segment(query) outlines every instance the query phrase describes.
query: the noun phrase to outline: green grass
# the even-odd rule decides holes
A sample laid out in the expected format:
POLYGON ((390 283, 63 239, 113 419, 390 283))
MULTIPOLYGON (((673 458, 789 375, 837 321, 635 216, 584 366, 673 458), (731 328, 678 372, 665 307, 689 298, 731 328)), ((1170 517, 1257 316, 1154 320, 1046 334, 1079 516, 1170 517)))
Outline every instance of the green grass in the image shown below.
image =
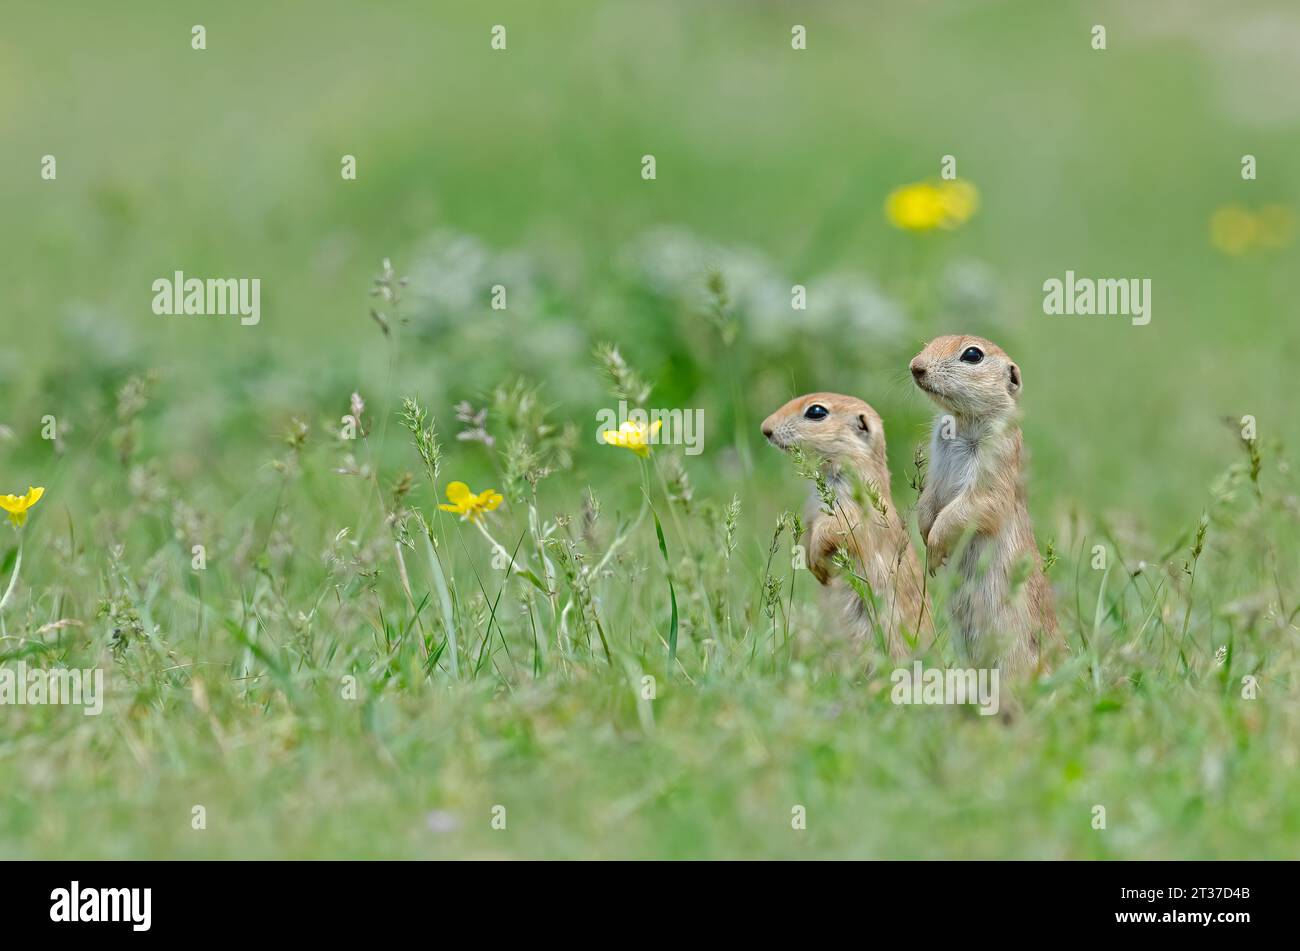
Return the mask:
MULTIPOLYGON (((105 668, 109 692, 99 718, 65 707, 0 706, 0 857, 1293 857, 1300 847, 1296 423, 1289 380, 1300 352, 1295 245, 1231 258, 1208 241, 1209 214, 1226 203, 1296 205, 1297 101, 1285 74, 1300 22, 1275 2, 1173 23, 1117 3, 1089 8, 1026 2, 860 5, 506 4, 485 14, 460 5, 149 5, 90 23, 89 4, 18 11, 0 49, 0 197, 10 225, 0 243, 6 346, 0 350, 0 493, 47 486, 27 525, 21 573, 3 617, 2 661, 105 668), (932 334, 964 330, 992 336, 1024 367, 1030 501, 1071 653, 1048 679, 1021 687, 1014 718, 890 703, 889 663, 838 641, 809 572, 792 569, 790 521, 809 489, 757 433, 760 420, 795 393, 830 388, 867 398, 886 420, 897 507, 915 504, 906 478, 931 412, 907 380, 906 362, 932 334), (595 441, 596 413, 638 387, 603 371, 599 344, 612 343, 653 390, 647 406, 704 409, 704 453, 659 446, 648 461, 595 441), (953 234, 910 236, 890 229, 880 207, 894 186, 933 175, 947 152, 982 193, 980 214, 953 234), (152 315, 150 282, 179 268, 191 275, 261 277, 263 323, 152 315), (1042 281, 1075 273, 1153 279, 1152 324, 1043 316, 1042 281), (484 525, 526 573, 507 574, 483 533, 436 508, 453 479, 507 496, 484 525), (423 460, 399 414, 408 396, 431 414, 441 457, 423 460), (459 401, 487 408, 493 447, 456 439, 459 401), (396 307, 368 296, 385 256, 410 282, 396 307), (363 439, 337 438, 354 390, 366 400, 363 439), (810 287, 810 312, 788 311, 790 284, 810 287), (808 25, 809 50, 788 49, 792 22, 808 25), (491 24, 508 25, 509 50, 489 51, 491 24), (367 314, 374 306, 399 319, 388 337, 367 314), (1241 181, 1239 158, 1258 155, 1260 180, 1241 181), (1108 50, 1088 48, 1092 23, 1108 25, 1108 50), (189 49, 191 24, 208 26, 208 50, 189 49), (358 181, 339 179, 342 154, 358 156, 358 181), (508 286, 508 310, 488 307, 494 283, 508 286), (709 267, 721 273, 727 305, 710 296, 709 267), (57 155, 57 181, 37 177, 45 153, 57 155), (639 179, 644 153, 657 155, 657 181, 639 179), (1243 415, 1259 421, 1255 444, 1238 436, 1243 415), (192 545, 206 546, 206 569, 191 570, 192 545)), ((940 637, 927 663, 956 663, 942 610, 951 578, 933 580, 940 637)), ((0 585, 7 583, 17 536, 0 531, 0 585)))

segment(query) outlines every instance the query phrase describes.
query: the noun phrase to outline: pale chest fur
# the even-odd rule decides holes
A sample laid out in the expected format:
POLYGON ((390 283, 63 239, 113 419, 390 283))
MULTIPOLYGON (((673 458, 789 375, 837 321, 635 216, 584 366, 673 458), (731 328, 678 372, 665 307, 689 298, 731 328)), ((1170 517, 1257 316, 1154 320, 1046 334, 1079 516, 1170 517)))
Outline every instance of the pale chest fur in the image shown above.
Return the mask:
POLYGON ((927 477, 927 485, 934 495, 936 508, 940 509, 963 491, 976 485, 980 477, 981 461, 978 450, 978 440, 962 434, 947 434, 942 418, 936 426, 932 436, 929 469, 927 477))

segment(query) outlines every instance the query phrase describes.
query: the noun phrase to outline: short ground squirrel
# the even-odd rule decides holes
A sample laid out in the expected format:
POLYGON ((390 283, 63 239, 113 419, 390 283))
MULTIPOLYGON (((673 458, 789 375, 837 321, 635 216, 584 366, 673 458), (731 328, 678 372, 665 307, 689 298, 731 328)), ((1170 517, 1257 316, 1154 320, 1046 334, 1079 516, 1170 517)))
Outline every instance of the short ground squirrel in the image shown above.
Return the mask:
POLYGON ((852 636, 873 639, 878 625, 890 655, 901 658, 912 652, 904 633, 922 647, 933 638, 928 605, 924 607, 923 578, 909 535, 892 502, 883 424, 873 408, 859 399, 831 393, 813 393, 792 400, 765 420, 761 431, 776 447, 788 451, 796 446, 825 462, 825 476, 835 496, 834 514, 827 514, 815 490, 811 499, 808 530, 808 566, 816 578, 827 587, 852 636), (875 606, 867 605, 832 562, 837 551, 844 554, 875 599, 875 606), (859 486, 879 501, 861 505, 859 486))

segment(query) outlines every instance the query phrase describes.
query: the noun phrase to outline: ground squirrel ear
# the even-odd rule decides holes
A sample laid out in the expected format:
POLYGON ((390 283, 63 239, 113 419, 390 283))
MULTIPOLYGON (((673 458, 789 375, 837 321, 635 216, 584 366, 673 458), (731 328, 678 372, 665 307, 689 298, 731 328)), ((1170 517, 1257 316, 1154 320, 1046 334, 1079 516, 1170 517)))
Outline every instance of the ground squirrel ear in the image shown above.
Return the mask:
POLYGON ((858 418, 859 430, 868 435, 872 432, 869 424, 868 417, 863 413, 859 413, 858 418))
POLYGON ((1016 364, 1011 363, 1009 367, 1009 392, 1016 395, 1020 390, 1022 385, 1020 371, 1016 364))

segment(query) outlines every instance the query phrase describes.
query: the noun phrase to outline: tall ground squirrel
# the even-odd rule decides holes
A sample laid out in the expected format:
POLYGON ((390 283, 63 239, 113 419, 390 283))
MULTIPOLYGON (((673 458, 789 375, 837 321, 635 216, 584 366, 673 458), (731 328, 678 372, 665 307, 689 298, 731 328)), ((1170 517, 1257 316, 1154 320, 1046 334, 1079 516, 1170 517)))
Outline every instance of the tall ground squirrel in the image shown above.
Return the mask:
POLYGON ((971 663, 997 663, 1016 673, 1040 667, 1044 648, 1059 644, 1051 587, 1043 571, 1026 502, 1022 468, 1022 436, 1018 421, 1022 380, 1020 368, 998 345, 976 336, 942 336, 930 342, 909 364, 915 383, 945 412, 934 421, 926 485, 918 504, 918 527, 927 547, 929 568, 932 573, 957 552, 958 586, 949 604, 956 635, 971 663))

